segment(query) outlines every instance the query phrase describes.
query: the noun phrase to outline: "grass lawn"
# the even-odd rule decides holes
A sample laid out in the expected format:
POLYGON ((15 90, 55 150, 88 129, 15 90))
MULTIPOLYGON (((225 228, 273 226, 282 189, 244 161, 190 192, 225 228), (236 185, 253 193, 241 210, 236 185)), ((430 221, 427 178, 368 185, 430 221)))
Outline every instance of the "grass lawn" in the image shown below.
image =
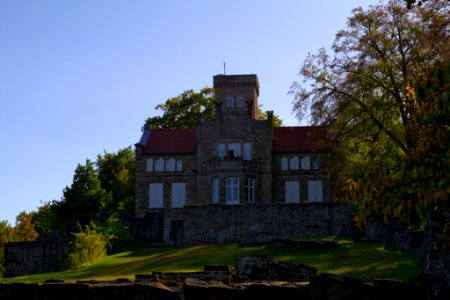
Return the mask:
POLYGON ((59 272, 12 278, 0 278, 0 282, 6 283, 15 282, 43 282, 49 279, 59 279, 67 281, 86 280, 92 279, 101 281, 112 280, 119 278, 129 278, 133 279, 135 274, 149 273, 153 271, 176 272, 190 272, 203 270, 204 264, 227 265, 233 266, 235 258, 239 256, 256 255, 266 255, 284 261, 302 263, 316 267, 319 271, 357 278, 370 282, 374 279, 381 278, 397 279, 407 281, 410 276, 417 275, 420 271, 414 257, 396 248, 387 247, 379 244, 365 243, 357 243, 344 239, 338 239, 339 248, 330 250, 270 249, 264 246, 239 248, 236 244, 206 245, 176 248, 172 247, 138 247, 115 254, 103 257, 96 262, 82 267, 78 269, 59 272))

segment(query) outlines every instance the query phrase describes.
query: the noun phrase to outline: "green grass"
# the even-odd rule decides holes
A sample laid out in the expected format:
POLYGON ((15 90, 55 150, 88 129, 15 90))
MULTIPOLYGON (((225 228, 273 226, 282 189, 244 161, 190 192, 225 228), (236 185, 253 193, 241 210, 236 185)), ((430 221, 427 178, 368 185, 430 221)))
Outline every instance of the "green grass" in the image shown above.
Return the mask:
POLYGON ((91 280, 107 281, 119 278, 134 278, 135 274, 149 273, 153 271, 176 272, 192 272, 202 270, 205 264, 224 265, 233 266, 235 258, 239 256, 256 255, 266 255, 284 261, 308 264, 317 268, 320 272, 324 272, 361 279, 368 282, 378 278, 385 278, 403 280, 408 280, 409 276, 417 275, 420 271, 414 258, 408 254, 396 248, 386 247, 380 244, 364 243, 355 243, 346 239, 338 239, 339 249, 329 250, 270 249, 264 246, 240 248, 235 244, 207 245, 177 248, 171 247, 151 247, 151 245, 131 249, 116 254, 103 257, 96 262, 82 267, 78 269, 59 272, 12 278, 0 278, 0 282, 8 283, 13 282, 41 282, 59 279, 67 281, 86 280, 91 280))

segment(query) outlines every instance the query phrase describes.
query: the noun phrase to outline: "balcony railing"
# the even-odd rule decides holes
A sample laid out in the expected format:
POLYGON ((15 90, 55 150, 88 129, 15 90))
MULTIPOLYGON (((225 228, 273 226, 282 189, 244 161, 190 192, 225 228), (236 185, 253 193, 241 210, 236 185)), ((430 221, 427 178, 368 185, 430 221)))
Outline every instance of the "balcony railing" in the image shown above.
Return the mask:
POLYGON ((243 170, 260 171, 260 161, 258 160, 243 160, 242 158, 222 159, 218 158, 216 159, 212 159, 208 161, 208 170, 210 171, 221 170, 243 170))

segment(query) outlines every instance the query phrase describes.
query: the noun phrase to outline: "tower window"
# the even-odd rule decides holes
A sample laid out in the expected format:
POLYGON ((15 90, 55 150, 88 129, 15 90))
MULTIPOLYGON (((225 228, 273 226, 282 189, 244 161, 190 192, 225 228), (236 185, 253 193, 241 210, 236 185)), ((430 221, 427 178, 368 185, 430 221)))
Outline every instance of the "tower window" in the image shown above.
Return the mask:
POLYGON ((239 107, 243 107, 244 105, 244 100, 243 96, 238 96, 237 99, 237 106, 239 107))
POLYGON ((228 96, 227 99, 227 107, 232 107, 233 105, 233 98, 232 96, 228 96))

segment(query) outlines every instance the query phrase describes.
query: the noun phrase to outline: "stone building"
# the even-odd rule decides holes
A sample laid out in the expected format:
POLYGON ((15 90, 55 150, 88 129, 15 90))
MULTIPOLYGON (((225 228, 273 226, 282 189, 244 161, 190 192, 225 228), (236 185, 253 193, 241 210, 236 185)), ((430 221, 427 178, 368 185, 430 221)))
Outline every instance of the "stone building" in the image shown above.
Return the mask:
MULTIPOLYGON (((256 213, 261 206, 303 203, 333 203, 331 180, 322 171, 322 153, 319 142, 319 127, 310 126, 302 127, 272 127, 272 113, 268 112, 268 120, 258 120, 258 107, 259 85, 256 75, 218 75, 213 78, 216 97, 216 121, 199 121, 195 128, 185 129, 145 129, 140 141, 136 146, 136 217, 143 217, 147 214, 157 212, 163 215, 162 221, 164 241, 173 241, 173 235, 186 235, 185 209, 189 207, 189 212, 198 211, 198 218, 202 219, 206 209, 209 214, 216 214, 219 219, 223 217, 219 211, 226 210, 225 206, 239 214, 239 210, 246 209, 256 213)), ((240 238, 234 232, 229 237, 219 241, 235 240, 240 238)), ((226 224, 232 220, 222 220, 226 224)), ((210 230, 207 235, 216 233, 210 230)), ((328 205, 317 205, 323 208, 328 205)))

